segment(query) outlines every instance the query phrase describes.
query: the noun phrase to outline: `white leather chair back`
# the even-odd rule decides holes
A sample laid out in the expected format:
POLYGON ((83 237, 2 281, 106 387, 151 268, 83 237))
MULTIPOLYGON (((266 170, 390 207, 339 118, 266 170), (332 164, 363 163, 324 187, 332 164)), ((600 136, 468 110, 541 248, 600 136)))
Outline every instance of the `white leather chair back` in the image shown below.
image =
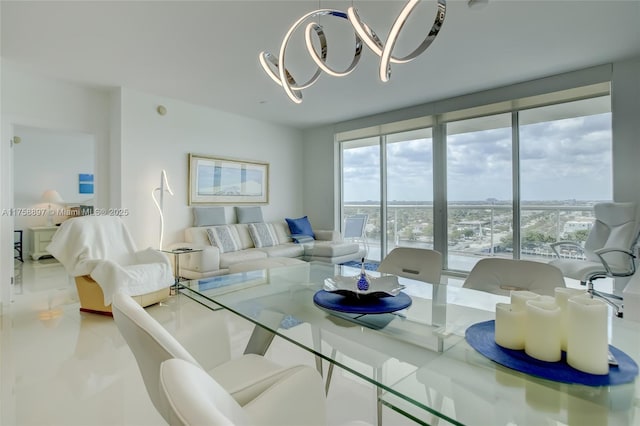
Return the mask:
POLYGON ((554 288, 559 287, 565 287, 564 277, 560 269, 546 263, 523 260, 496 258, 483 258, 473 267, 465 281, 462 287, 474 289, 500 295, 509 296, 511 291, 526 290, 543 295, 554 296, 554 288))
POLYGON ((439 285, 442 271, 442 255, 438 251, 427 249, 403 247, 397 247, 390 252, 382 261, 378 267, 378 271, 416 280, 439 285))
MULTIPOLYGON (((208 426, 231 425, 240 426, 285 425, 326 426, 326 400, 323 387, 322 378, 315 369, 309 366, 302 366, 289 370, 288 374, 282 376, 259 396, 243 406, 239 405, 219 383, 199 367, 183 360, 173 359, 161 363, 159 383, 162 403, 168 410, 165 418, 171 426, 208 426)), ((353 424, 362 425, 366 423, 358 422, 353 424)))
MULTIPOLYGON (((601 203, 594 205, 595 222, 585 243, 585 255, 589 261, 600 262, 599 258, 593 251, 605 248, 616 248, 626 250, 630 250, 635 241, 637 235, 636 212, 636 207, 635 203, 612 203, 601 203)), ((621 253, 610 253, 603 256, 613 270, 627 270, 629 263, 629 257, 621 253)))
POLYGON ((159 372, 160 377, 159 382, 162 405, 168 408, 165 418, 170 426, 194 426, 198 425, 217 426, 239 426, 251 424, 247 414, 228 392, 201 368, 186 361, 178 359, 171 359, 162 363, 159 372))
POLYGON ((168 411, 161 404, 159 382, 160 364, 170 358, 180 358, 200 367, 198 363, 184 347, 159 323, 128 295, 118 291, 113 297, 112 308, 114 320, 118 328, 134 355, 143 378, 144 383, 151 400, 155 407, 161 414, 168 411))

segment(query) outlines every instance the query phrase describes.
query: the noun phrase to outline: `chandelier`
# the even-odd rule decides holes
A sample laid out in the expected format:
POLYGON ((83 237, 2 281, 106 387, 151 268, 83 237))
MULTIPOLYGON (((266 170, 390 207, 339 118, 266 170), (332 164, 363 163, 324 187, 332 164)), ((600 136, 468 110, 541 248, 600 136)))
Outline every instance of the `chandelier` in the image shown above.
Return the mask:
POLYGON ((383 43, 376 33, 361 19, 356 9, 352 6, 345 12, 333 9, 319 9, 306 14, 299 18, 289 29, 284 37, 277 56, 265 51, 260 52, 259 61, 264 71, 274 82, 282 87, 289 98, 299 105, 302 101, 302 90, 308 88, 316 82, 322 72, 337 77, 342 77, 348 75, 356 68, 361 56, 363 43, 380 58, 379 69, 379 77, 382 82, 389 81, 391 74, 391 64, 400 64, 410 62, 424 52, 432 43, 440 31, 445 19, 446 9, 446 0, 437 0, 437 11, 435 20, 428 34, 418 47, 406 56, 400 57, 393 56, 393 50, 402 29, 408 18, 422 0, 409 0, 405 5, 391 26, 386 41, 383 43), (326 37, 322 26, 312 19, 320 16, 328 16, 347 20, 353 28, 355 35, 354 55, 350 64, 344 70, 337 70, 330 67, 326 64, 327 52, 327 46, 326 37), (287 46, 294 32, 307 21, 309 21, 305 28, 305 43, 308 54, 318 67, 307 82, 299 84, 285 66, 286 52, 287 46), (313 44, 313 37, 316 37, 320 48, 319 52, 313 44))

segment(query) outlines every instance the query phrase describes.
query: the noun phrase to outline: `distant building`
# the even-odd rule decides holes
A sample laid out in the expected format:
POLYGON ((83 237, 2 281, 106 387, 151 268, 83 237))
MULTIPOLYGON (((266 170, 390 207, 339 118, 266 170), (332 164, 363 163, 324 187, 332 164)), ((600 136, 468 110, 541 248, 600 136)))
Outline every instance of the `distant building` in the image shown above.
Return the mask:
POLYGON ((582 220, 584 221, 568 221, 564 224, 563 231, 563 235, 567 235, 581 230, 590 231, 593 225, 593 221, 582 220))
POLYGON ((475 235, 482 236, 483 234, 482 230, 484 225, 491 223, 487 221, 475 220, 471 220, 469 221, 461 221, 457 223, 457 230, 465 230, 469 229, 474 231, 475 235))

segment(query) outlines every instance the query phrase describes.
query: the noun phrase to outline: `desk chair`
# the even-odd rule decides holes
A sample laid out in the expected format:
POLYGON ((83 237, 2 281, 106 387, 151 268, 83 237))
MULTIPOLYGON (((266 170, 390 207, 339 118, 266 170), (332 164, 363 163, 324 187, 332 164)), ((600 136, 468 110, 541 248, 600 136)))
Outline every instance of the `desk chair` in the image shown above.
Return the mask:
MULTIPOLYGON (((118 291, 113 297, 112 307, 114 320, 118 329, 134 354, 148 394, 154 406, 167 422, 171 423, 172 419, 168 414, 160 393, 160 366, 162 362, 172 358, 182 359, 202 369, 197 360, 158 322, 131 297, 118 291)), ((207 372, 241 406, 248 404, 280 381, 289 376, 308 369, 318 374, 309 366, 282 367, 259 355, 249 354, 230 360, 228 336, 223 335, 224 323, 216 322, 208 331, 207 338, 215 342, 217 350, 215 356, 222 361, 207 372)), ((310 385, 309 394, 314 392, 310 385)), ((322 393, 322 385, 320 381, 320 393, 322 393)))
POLYGON ((593 280, 608 277, 612 278, 633 276, 636 270, 634 251, 638 240, 638 224, 636 220, 636 203, 611 203, 601 203, 594 205, 595 221, 583 246, 578 243, 570 241, 560 241, 550 245, 558 258, 549 263, 560 269, 565 276, 580 281, 582 285, 588 285, 588 291, 592 294, 601 298, 614 307, 618 316, 623 316, 619 306, 608 299, 623 300, 620 296, 602 293, 595 290, 593 280), (563 258, 561 248, 565 246, 569 246, 580 251, 584 254, 585 260, 563 258))
POLYGON ((555 296, 554 288, 559 287, 565 287, 564 277, 559 269, 549 264, 531 261, 499 258, 483 258, 473 267, 463 284, 463 287, 506 296, 510 296, 511 291, 526 290, 543 295, 555 296))

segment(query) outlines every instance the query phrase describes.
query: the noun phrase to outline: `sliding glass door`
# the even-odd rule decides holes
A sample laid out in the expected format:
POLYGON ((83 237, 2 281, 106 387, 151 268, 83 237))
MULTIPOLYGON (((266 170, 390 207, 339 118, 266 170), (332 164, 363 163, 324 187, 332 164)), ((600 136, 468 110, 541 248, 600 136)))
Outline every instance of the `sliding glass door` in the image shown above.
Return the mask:
POLYGON ((512 187, 512 171, 513 167, 511 114, 496 115, 447 123, 447 202, 448 268, 454 270, 469 271, 480 258, 487 256, 500 255, 511 257, 513 216, 512 187))
POLYGON ((375 137, 345 142, 342 144, 342 208, 343 224, 345 217, 360 214, 369 215, 366 227, 366 234, 368 249, 368 258, 379 261, 381 257, 381 237, 382 233, 381 206, 381 188, 380 137, 375 137))
POLYGON ((433 157, 431 128, 393 134, 385 136, 386 156, 386 254, 396 247, 403 246, 433 248, 433 157))
POLYGON ((348 216, 358 214, 368 214, 366 230, 369 251, 367 256, 369 260, 379 261, 392 249, 399 246, 433 247, 433 197, 432 148, 431 129, 420 129, 412 131, 350 141, 342 142, 342 175, 343 197, 342 211, 343 219, 348 216))

